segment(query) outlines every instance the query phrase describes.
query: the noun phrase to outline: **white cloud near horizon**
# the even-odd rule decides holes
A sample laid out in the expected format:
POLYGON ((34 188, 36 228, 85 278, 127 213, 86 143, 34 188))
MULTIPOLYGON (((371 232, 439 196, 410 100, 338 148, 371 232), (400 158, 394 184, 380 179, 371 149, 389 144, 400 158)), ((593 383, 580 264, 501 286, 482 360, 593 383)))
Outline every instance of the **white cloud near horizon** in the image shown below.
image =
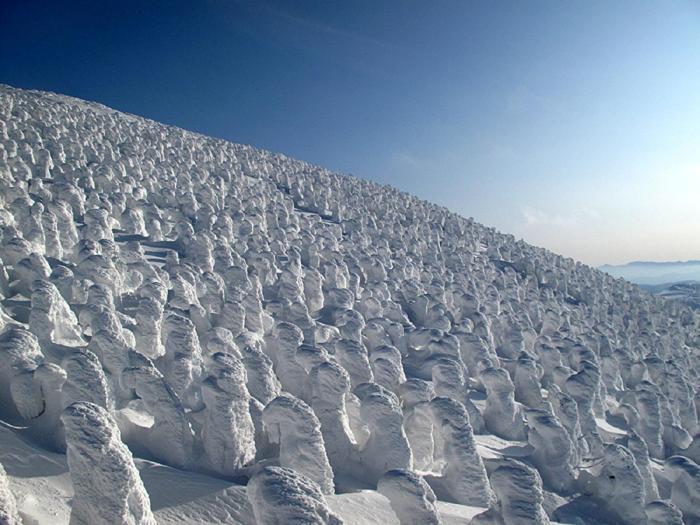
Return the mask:
POLYGON ((522 215, 527 225, 568 226, 574 225, 583 222, 600 219, 600 215, 598 211, 589 207, 580 207, 567 214, 550 213, 535 207, 526 205, 521 210, 522 215))

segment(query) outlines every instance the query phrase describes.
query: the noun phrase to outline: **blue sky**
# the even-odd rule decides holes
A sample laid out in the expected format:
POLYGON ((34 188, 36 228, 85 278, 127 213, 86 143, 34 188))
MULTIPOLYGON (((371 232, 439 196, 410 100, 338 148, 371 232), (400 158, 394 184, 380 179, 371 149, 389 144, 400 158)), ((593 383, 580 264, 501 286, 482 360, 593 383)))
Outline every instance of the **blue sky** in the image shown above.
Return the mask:
POLYGON ((281 152, 344 172, 392 185, 539 245, 592 264, 700 258, 700 1, 525 1, 521 2, 423 1, 341 1, 252 2, 228 0, 153 2, 34 2, 0 1, 0 82, 69 94, 196 131, 281 152))

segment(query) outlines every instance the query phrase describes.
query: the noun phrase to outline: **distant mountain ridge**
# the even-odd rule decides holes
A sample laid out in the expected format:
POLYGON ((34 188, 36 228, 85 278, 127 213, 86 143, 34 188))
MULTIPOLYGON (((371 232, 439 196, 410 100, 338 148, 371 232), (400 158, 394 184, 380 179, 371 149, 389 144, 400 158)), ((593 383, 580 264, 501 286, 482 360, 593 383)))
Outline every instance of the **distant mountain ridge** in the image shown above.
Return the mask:
POLYGON ((700 265, 700 260, 689 260, 687 261, 632 261, 623 265, 602 265, 605 266, 615 267, 626 266, 638 266, 642 265, 649 266, 668 266, 689 264, 694 265, 700 265))
POLYGON ((615 277, 620 277, 641 285, 650 285, 669 284, 688 281, 700 281, 700 260, 690 260, 686 261, 671 261, 667 262, 645 261, 635 261, 621 265, 601 265, 599 269, 615 277))

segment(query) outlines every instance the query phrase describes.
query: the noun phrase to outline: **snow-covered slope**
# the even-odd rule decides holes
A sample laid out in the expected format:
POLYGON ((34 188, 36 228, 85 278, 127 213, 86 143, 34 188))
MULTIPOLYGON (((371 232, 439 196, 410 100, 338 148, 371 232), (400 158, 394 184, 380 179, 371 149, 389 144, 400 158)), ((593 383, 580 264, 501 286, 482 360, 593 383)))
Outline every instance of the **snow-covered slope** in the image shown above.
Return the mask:
POLYGON ((696 523, 700 516, 700 444, 698 438, 698 314, 581 264, 527 244, 404 193, 269 152, 198 135, 68 97, 1 86, 0 91, 0 464, 0 517, 9 523, 358 523, 650 523, 696 523))

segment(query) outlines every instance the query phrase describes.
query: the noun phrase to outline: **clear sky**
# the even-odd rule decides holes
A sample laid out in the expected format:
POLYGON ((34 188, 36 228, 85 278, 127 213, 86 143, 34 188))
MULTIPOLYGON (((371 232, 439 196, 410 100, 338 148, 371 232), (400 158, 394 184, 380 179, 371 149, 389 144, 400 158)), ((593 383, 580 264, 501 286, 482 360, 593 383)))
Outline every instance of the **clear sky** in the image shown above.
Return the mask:
POLYGON ((297 1, 52 1, 0 0, 0 82, 72 95, 196 131, 262 147, 396 187, 554 251, 594 264, 647 260, 700 259, 700 1, 445 1, 441 0, 297 1))

